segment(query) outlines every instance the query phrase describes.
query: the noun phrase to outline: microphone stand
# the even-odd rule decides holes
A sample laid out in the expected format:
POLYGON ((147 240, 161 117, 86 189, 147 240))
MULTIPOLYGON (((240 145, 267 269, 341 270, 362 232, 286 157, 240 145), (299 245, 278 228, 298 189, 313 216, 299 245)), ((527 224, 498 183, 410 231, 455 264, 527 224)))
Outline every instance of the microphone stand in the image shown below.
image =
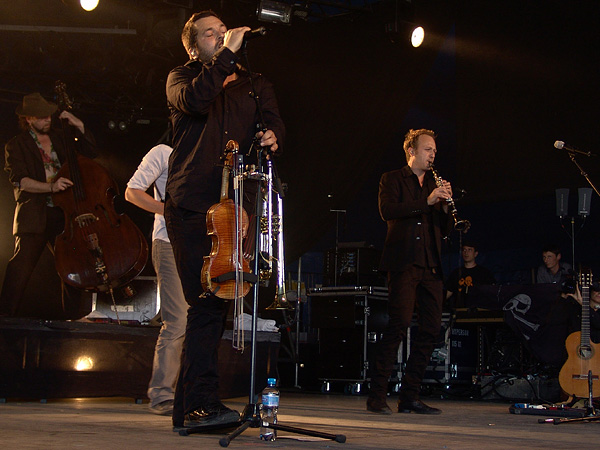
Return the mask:
POLYGON ((593 189, 596 193, 596 194, 600 196, 600 193, 596 187, 590 179, 587 173, 581 166, 577 161, 575 158, 575 153, 571 151, 568 151, 568 155, 571 160, 577 167, 580 171, 581 175, 586 179, 588 183, 593 189))
MULTIPOLYGON (((254 270, 257 280, 253 287, 252 325, 251 340, 251 361, 249 401, 244 410, 240 419, 241 423, 238 428, 228 435, 219 439, 220 447, 227 447, 230 442, 249 428, 259 428, 261 424, 260 409, 255 392, 256 350, 256 339, 259 285, 258 278, 259 274, 260 222, 262 215, 262 202, 260 196, 260 189, 257 189, 256 198, 256 216, 254 270)), ((273 429, 332 440, 342 443, 346 440, 346 436, 308 430, 276 423, 268 426, 273 429)), ((247 53, 247 41, 244 40, 241 50, 249 75, 251 94, 255 101, 261 124, 256 128, 266 131, 262 108, 256 93, 247 53)), ((257 170, 262 174, 263 166, 263 157, 273 164, 272 152, 268 149, 261 147, 255 137, 252 147, 257 150, 257 170)), ((283 198, 283 190, 275 169, 274 176, 278 192, 283 198)), ((188 429, 186 434, 193 432, 202 432, 207 427, 195 427, 198 429, 188 429)))
MULTIPOLYGON (((575 157, 575 154, 578 153, 583 154, 587 156, 596 156, 590 152, 588 153, 576 150, 567 150, 569 158, 573 163, 579 170, 581 175, 585 178, 588 183, 596 193, 596 194, 600 196, 600 192, 599 191, 591 180, 588 174, 578 162, 575 157)), ((573 270, 575 270, 575 218, 574 215, 571 219, 571 247, 572 245, 573 270)))

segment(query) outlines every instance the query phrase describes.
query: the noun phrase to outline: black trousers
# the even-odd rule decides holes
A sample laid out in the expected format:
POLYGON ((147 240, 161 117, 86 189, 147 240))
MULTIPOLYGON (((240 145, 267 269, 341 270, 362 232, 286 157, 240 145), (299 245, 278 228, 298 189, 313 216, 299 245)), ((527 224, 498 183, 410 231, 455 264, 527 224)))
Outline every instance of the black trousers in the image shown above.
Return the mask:
POLYGON ((188 306, 186 332, 183 345, 181 367, 175 393, 173 420, 175 426, 183 425, 184 415, 198 409, 218 402, 218 375, 217 368, 219 344, 223 333, 225 320, 228 308, 228 302, 211 295, 200 298, 203 293, 201 282, 201 273, 204 257, 210 254, 212 245, 211 239, 206 233, 206 214, 178 208, 167 198, 165 205, 165 218, 168 234, 173 248, 175 260, 188 306))
POLYGON ((389 320, 377 349, 374 363, 371 373, 371 385, 369 397, 385 402, 389 380, 397 355, 400 344, 405 338, 413 316, 413 312, 417 311, 418 321, 418 333, 412 340, 410 353, 401 382, 400 401, 409 401, 418 399, 419 389, 432 352, 439 335, 441 324, 443 300, 443 282, 437 269, 425 268, 412 265, 401 271, 388 273, 388 289, 389 293, 388 306, 389 320))
POLYGON ((54 249, 54 242, 57 235, 63 231, 64 225, 64 215, 61 209, 52 207, 46 207, 46 227, 43 233, 24 233, 15 236, 15 246, 14 253, 6 268, 5 277, 0 296, 0 314, 11 316, 17 316, 24 292, 45 247, 48 246, 53 253, 54 249))

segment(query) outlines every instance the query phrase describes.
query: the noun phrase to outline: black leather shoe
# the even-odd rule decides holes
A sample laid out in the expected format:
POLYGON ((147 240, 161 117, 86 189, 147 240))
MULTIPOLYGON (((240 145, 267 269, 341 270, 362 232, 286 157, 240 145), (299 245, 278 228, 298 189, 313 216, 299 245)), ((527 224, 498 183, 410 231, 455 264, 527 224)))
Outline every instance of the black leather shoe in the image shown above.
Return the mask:
POLYGON ((374 413, 385 415, 389 415, 393 414, 392 410, 389 407, 385 401, 382 401, 375 399, 368 398, 367 403, 367 410, 374 413))
POLYGON ((422 414, 437 415, 442 413, 441 409, 434 408, 427 405, 420 400, 414 400, 410 401, 400 401, 398 404, 398 413, 407 413, 414 412, 418 414, 422 414))
POLYGON ((192 427, 216 425, 239 422, 240 414, 236 411, 228 408, 220 402, 219 403, 208 405, 202 408, 197 409, 190 413, 185 415, 184 427, 192 427))

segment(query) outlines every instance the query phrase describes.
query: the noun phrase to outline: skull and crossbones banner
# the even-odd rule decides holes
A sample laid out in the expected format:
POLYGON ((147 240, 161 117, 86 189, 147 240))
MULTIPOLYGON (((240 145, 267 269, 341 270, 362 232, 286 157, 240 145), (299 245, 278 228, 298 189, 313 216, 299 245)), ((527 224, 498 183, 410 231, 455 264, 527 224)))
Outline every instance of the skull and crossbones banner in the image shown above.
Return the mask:
POLYGON ((567 303, 560 296, 560 286, 555 284, 538 284, 534 285, 498 285, 478 286, 472 287, 469 299, 469 307, 503 311, 504 321, 523 341, 528 350, 541 362, 549 364, 560 365, 566 357, 564 343, 568 334, 567 324, 563 306, 567 303))

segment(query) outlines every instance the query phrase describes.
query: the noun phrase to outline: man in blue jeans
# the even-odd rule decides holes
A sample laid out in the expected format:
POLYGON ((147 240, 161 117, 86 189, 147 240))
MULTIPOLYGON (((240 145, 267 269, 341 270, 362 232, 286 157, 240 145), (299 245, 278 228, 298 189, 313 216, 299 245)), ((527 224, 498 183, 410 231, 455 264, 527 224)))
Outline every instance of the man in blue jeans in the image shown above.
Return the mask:
POLYGON ((152 237, 152 261, 157 276, 158 294, 162 324, 155 350, 152 374, 148 389, 150 412, 161 415, 172 415, 175 387, 181 362, 181 353, 186 324, 187 304, 176 267, 172 248, 167 234, 164 216, 164 200, 168 169, 168 160, 173 148, 164 144, 159 144, 151 149, 144 157, 138 168, 128 183, 125 193, 126 200, 155 215, 152 237), (151 196, 145 191, 154 184, 154 197, 151 196))

